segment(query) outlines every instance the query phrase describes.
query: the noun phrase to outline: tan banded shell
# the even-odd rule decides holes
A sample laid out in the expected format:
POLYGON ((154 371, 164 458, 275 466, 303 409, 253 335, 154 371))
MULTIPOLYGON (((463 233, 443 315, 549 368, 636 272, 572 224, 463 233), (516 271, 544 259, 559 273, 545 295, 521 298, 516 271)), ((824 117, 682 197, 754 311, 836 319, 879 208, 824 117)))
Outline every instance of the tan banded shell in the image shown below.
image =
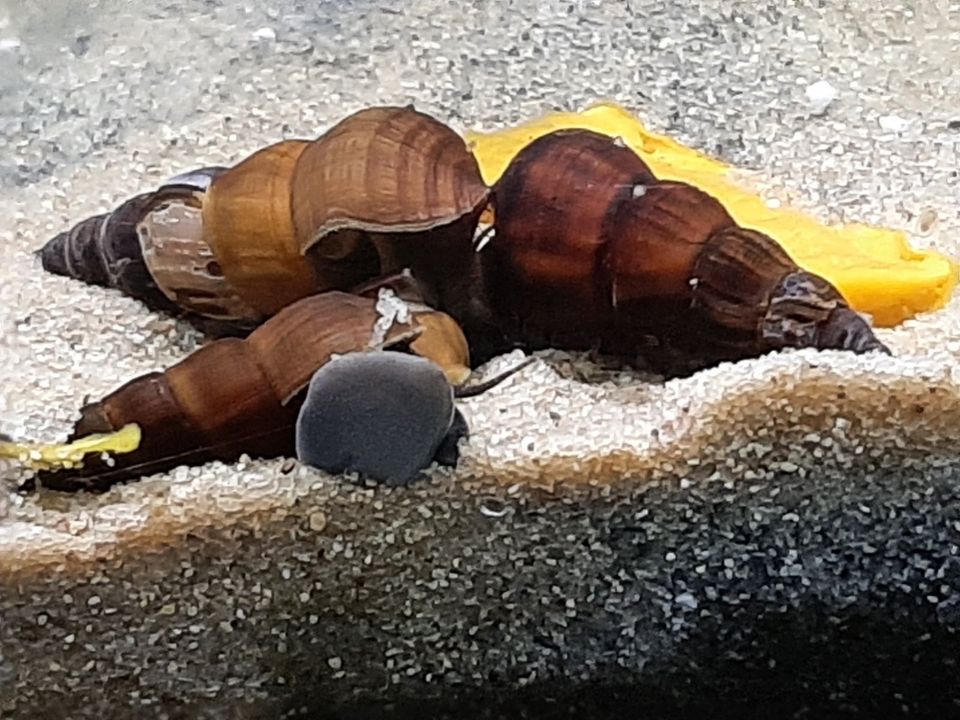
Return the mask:
POLYGON ((303 140, 287 140, 258 150, 219 176, 208 189, 203 208, 203 226, 227 281, 262 314, 268 315, 304 296, 327 288, 320 286, 309 261, 300 252, 291 216, 291 179, 296 162, 309 143, 303 140))
POLYGON ((162 189, 156 193, 137 226, 144 263, 160 291, 177 306, 204 316, 220 320, 256 320, 260 313, 241 297, 234 284, 224 277, 219 259, 208 242, 204 232, 203 211, 203 192, 180 188, 162 189))
POLYGON ((387 107, 366 108, 343 119, 304 151, 295 169, 292 187, 293 218, 303 254, 315 247, 320 257, 340 257, 358 240, 355 233, 348 234, 346 245, 334 234, 342 230, 389 234, 421 232, 452 223, 475 212, 486 203, 489 191, 482 179, 477 162, 465 142, 453 129, 433 118, 410 107, 387 107))

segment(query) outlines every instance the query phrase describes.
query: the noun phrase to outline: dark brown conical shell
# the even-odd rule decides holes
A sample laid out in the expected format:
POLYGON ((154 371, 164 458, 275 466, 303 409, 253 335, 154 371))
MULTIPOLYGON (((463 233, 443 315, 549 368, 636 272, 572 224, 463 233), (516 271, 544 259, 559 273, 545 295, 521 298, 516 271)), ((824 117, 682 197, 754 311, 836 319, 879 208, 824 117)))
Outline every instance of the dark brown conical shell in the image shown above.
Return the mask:
MULTIPOLYGON (((226 338, 210 342, 169 368, 133 379, 102 399, 84 406, 70 439, 117 430, 130 423, 140 424, 142 439, 140 447, 131 453, 114 456, 112 466, 95 457, 86 459, 82 468, 44 472, 38 476, 45 487, 64 490, 99 489, 147 474, 166 471, 180 464, 196 464, 216 459, 231 462, 244 453, 256 458, 293 454, 294 426, 303 391, 315 371, 335 354, 408 346, 430 329, 419 322, 438 313, 428 310, 393 320, 387 328, 380 325, 381 316, 375 299, 339 292, 330 292, 307 297, 286 307, 244 339, 226 338)), ((448 350, 434 342, 427 351, 417 353, 433 361, 437 352, 440 367, 448 350)))
POLYGON ((247 331, 260 320, 260 314, 246 303, 222 275, 219 263, 204 235, 201 209, 205 192, 213 180, 227 169, 222 167, 209 167, 195 170, 170 179, 153 191, 139 194, 122 203, 112 212, 88 218, 48 241, 38 252, 44 270, 88 283, 118 290, 141 301, 151 309, 188 318, 214 334, 230 334, 247 331))
POLYGON ((50 239, 37 251, 42 267, 46 272, 79 280, 89 284, 118 290, 141 301, 151 309, 166 312, 178 312, 179 308, 161 291, 144 262, 137 226, 154 197, 153 191, 130 197, 111 212, 88 217, 50 239))
POLYGON ((587 130, 564 130, 544 135, 520 150, 493 189, 494 237, 481 252, 486 286, 496 320, 513 342, 531 346, 557 345, 576 348, 592 347, 629 355, 642 354, 668 372, 677 351, 688 356, 682 363, 700 367, 721 360, 753 356, 782 347, 839 347, 852 350, 883 349, 865 323, 851 312, 837 291, 823 279, 801 270, 780 246, 764 234, 740 228, 718 200, 687 183, 657 180, 637 155, 616 140, 587 130))

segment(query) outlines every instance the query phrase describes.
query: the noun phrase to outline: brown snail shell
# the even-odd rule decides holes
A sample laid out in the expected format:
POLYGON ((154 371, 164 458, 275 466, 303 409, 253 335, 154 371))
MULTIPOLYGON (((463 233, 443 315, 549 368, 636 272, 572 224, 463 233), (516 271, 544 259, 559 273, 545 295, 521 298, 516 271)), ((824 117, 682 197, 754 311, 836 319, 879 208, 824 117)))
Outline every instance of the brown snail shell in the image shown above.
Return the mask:
POLYGON ((222 174, 207 192, 202 210, 203 227, 225 278, 264 317, 300 298, 330 288, 317 282, 309 261, 301 255, 292 221, 290 199, 292 173, 297 160, 309 143, 301 140, 287 140, 259 150, 222 174))
MULTIPOLYGON (((379 314, 376 300, 338 291, 333 291, 303 298, 281 310, 244 339, 224 338, 208 343, 162 372, 153 372, 131 380, 98 401, 85 405, 68 441, 91 434, 115 431, 130 423, 140 424, 142 443, 134 452, 114 456, 111 463, 88 457, 80 468, 41 472, 38 476, 44 486, 59 490, 106 489, 112 484, 186 464, 197 464, 213 460, 234 461, 244 452, 254 458, 294 454, 294 427, 304 391, 314 373, 335 355, 384 349, 409 349, 409 343, 429 331, 418 320, 435 312, 413 313, 406 320, 395 319, 378 333, 379 314)), ((442 359, 436 363, 443 371, 442 359)))
POLYGON ((295 168, 292 194, 293 216, 302 252, 312 256, 317 267, 374 250, 380 275, 388 275, 409 268, 420 284, 426 303, 445 310, 471 333, 473 324, 483 316, 484 308, 476 298, 483 291, 472 240, 481 214, 488 203, 489 189, 482 180, 478 162, 461 136, 442 122, 409 106, 364 108, 344 119, 306 149, 295 168))
POLYGON ((799 268, 784 250, 766 235, 739 227, 717 199, 686 183, 657 180, 636 153, 615 140, 587 130, 562 130, 544 135, 519 151, 492 190, 495 236, 480 252, 486 287, 495 319, 514 343, 535 346, 593 347, 626 354, 643 354, 656 361, 657 347, 670 347, 698 356, 704 363, 753 356, 784 347, 838 348, 855 351, 886 350, 830 283, 799 268))
POLYGON ((47 243, 40 253, 46 270, 119 289, 140 299, 152 298, 154 307, 168 311, 172 308, 240 327, 252 327, 290 303, 315 292, 346 290, 360 282, 409 267, 424 285, 431 305, 442 299, 453 308, 474 263, 472 237, 488 195, 476 161, 461 137, 443 123, 410 107, 373 107, 344 118, 316 140, 286 140, 258 150, 232 167, 186 174, 171 185, 130 200, 105 218, 89 219, 47 243), (136 267, 118 271, 115 256, 136 267))

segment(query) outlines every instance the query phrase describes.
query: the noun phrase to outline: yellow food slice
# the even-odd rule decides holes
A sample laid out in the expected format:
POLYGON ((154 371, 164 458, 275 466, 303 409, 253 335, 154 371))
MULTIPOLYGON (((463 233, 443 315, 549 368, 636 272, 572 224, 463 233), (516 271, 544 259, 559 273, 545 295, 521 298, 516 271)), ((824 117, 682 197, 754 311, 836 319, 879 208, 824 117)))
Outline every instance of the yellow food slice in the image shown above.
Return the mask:
POLYGON ((738 185, 731 175, 733 168, 664 136, 649 131, 623 107, 613 103, 598 103, 580 112, 553 113, 507 129, 490 132, 468 131, 464 136, 474 151, 486 183, 494 184, 520 149, 540 136, 559 129, 582 128, 619 138, 641 156, 659 179, 684 181, 700 188, 721 201, 739 225, 765 233, 777 241, 800 266, 831 281, 856 311, 871 315, 876 326, 891 327, 919 313, 943 308, 960 278, 958 263, 937 252, 912 250, 903 231, 857 224, 829 226, 808 215, 788 208, 771 208, 760 196, 738 185))
POLYGON ((71 467, 81 462, 86 455, 94 453, 124 453, 131 452, 139 447, 141 439, 141 431, 138 425, 130 424, 113 433, 94 434, 67 444, 37 444, 6 442, 0 442, 0 458, 7 458, 17 460, 25 466, 34 469, 51 469, 63 467, 71 467))

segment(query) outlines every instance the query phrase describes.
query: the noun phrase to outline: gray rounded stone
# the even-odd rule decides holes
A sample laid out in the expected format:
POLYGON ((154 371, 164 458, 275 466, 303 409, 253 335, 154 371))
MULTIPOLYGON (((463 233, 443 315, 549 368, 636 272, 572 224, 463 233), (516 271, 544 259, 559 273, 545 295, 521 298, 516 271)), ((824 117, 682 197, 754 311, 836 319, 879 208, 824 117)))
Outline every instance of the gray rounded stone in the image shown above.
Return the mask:
MULTIPOLYGON (((451 443, 444 440, 452 429, 458 435, 464 434, 465 428, 455 407, 452 389, 438 365, 420 357, 396 352, 353 353, 335 358, 317 371, 311 380, 296 424, 296 454, 301 462, 334 474, 357 473, 367 478, 393 485, 408 483, 433 462, 441 446, 448 448, 451 443)), ((449 451, 443 457, 449 462, 449 451)))

